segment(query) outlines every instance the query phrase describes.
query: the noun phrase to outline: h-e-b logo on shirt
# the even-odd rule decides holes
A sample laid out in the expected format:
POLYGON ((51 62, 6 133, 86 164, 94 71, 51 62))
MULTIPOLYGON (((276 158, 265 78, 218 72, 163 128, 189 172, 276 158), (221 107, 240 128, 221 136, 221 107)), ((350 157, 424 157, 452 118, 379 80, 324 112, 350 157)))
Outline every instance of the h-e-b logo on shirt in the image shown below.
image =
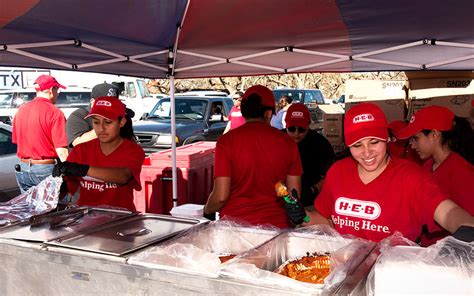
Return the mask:
POLYGON ((335 210, 337 214, 361 218, 365 219, 374 220, 380 216, 381 212, 381 208, 379 204, 375 202, 370 201, 366 201, 354 199, 343 197, 339 197, 335 203, 335 210))

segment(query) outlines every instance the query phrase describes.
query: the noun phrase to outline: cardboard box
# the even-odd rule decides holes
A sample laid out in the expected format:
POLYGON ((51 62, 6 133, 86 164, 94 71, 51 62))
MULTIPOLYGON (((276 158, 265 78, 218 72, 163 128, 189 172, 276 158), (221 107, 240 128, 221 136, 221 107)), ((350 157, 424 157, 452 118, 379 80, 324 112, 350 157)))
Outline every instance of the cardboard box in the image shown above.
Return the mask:
POLYGON ((474 71, 431 71, 433 70, 427 71, 419 71, 416 70, 412 71, 405 71, 405 74, 408 80, 423 79, 429 79, 450 78, 469 78, 474 79, 474 71))
POLYGON ((340 105, 334 104, 336 105, 319 105, 319 109, 321 110, 323 119, 322 122, 322 134, 326 137, 333 147, 333 148, 336 153, 342 151, 345 147, 344 143, 343 128, 343 123, 344 109, 340 105))
POLYGON ((370 102, 376 104, 381 107, 385 114, 389 123, 394 120, 405 120, 407 115, 407 106, 406 102, 407 86, 407 82, 399 80, 394 81, 374 80, 348 80, 345 84, 345 108, 346 112, 353 106, 362 102, 370 102))
POLYGON ((474 110, 470 102, 474 100, 474 81, 470 78, 438 78, 436 79, 417 79, 409 80, 409 102, 410 100, 409 116, 426 106, 437 105, 444 106, 448 108, 458 116, 466 118, 470 121, 472 126, 474 127, 474 110))

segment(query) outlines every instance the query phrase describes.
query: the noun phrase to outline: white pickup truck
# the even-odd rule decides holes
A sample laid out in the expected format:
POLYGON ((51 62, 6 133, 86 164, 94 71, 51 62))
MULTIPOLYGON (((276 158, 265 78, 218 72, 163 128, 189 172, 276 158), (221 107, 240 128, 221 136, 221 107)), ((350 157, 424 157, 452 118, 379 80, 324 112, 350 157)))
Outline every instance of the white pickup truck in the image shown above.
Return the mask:
MULTIPOLYGON (((124 78, 123 80, 117 81, 109 81, 119 84, 122 90, 120 94, 120 98, 128 108, 132 109, 135 113, 133 120, 135 121, 140 119, 144 113, 149 113, 157 102, 158 98, 150 96, 144 80, 137 78, 124 78)), ((33 88, 21 88, 17 89, 0 90, 0 121, 10 125, 19 106, 31 100, 35 97, 36 93, 33 88)), ((56 105, 59 108, 64 112, 66 119, 75 110, 80 107, 85 107, 90 103, 91 88, 72 86, 67 86, 67 88, 60 91, 56 105)))
POLYGON ((120 98, 124 104, 135 112, 135 115, 133 119, 135 121, 139 120, 143 114, 150 112, 156 104, 160 98, 151 95, 147 87, 146 83, 144 79, 136 78, 124 78, 118 81, 113 81, 113 83, 118 84, 121 89, 120 98))
POLYGON ((35 80, 39 75, 46 74, 54 76, 62 84, 67 86, 67 89, 61 91, 58 99, 57 106, 65 113, 66 119, 76 108, 86 106, 89 104, 91 90, 94 85, 105 82, 119 84, 122 89, 120 94, 120 98, 127 106, 135 112, 135 116, 132 120, 139 120, 144 113, 149 113, 159 99, 151 95, 148 90, 145 79, 139 78, 106 74, 56 70, 16 68, 10 68, 0 67, 0 90, 0 109, 0 121, 10 123, 18 107, 23 103, 32 100, 35 96, 35 92, 32 86, 35 80))
MULTIPOLYGON (((11 125, 12 120, 18 109, 18 107, 27 102, 32 100, 36 95, 34 88, 27 88, 23 89, 13 89, 0 91, 0 121, 11 125)), ((90 97, 91 89, 80 87, 68 87, 68 88, 60 92, 57 99, 56 106, 62 110, 67 118, 72 112, 78 108, 87 106, 90 102, 90 97)))

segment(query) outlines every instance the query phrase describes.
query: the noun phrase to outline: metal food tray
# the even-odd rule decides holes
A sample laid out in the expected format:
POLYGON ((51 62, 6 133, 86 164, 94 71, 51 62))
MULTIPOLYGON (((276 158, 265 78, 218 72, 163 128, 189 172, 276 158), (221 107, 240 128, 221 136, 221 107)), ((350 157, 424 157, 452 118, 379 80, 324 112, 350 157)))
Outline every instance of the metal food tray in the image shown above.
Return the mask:
MULTIPOLYGON (((308 253, 331 254, 339 249, 348 245, 355 240, 314 234, 288 231, 281 234, 252 250, 240 256, 227 264, 223 265, 220 273, 224 276, 241 282, 275 288, 276 287, 318 295, 333 292, 342 284, 345 278, 341 278, 337 284, 329 287, 322 284, 314 284, 297 281, 287 277, 274 273, 283 263, 289 260, 303 257, 308 253)), ((352 273, 359 266, 375 247, 375 243, 367 242, 368 243, 358 250, 346 262, 348 269, 345 275, 346 277, 352 273)), ((365 277, 370 270, 366 270, 360 277, 365 277)))
MULTIPOLYGON (((191 257, 187 258, 188 263, 192 261, 194 266, 202 266, 202 268, 196 269, 191 269, 188 264, 179 267, 176 261, 173 266, 165 264, 155 259, 153 248, 161 248, 165 245, 180 244, 190 244, 206 252, 214 254, 217 258, 221 256, 232 255, 238 255, 256 247, 278 235, 279 231, 260 228, 244 227, 237 227, 213 223, 206 225, 202 225, 194 229, 189 233, 184 233, 179 236, 169 240, 150 249, 150 248, 144 250, 131 256, 128 261, 129 264, 143 266, 156 269, 170 270, 190 274, 211 277, 219 277, 218 271, 213 272, 198 262, 202 258, 195 258, 191 257)), ((181 259, 186 254, 178 254, 181 259)))
POLYGON ((30 219, 21 223, 14 225, 0 231, 0 237, 5 238, 36 242, 45 242, 57 239, 64 236, 80 233, 110 222, 119 220, 130 216, 137 215, 132 212, 127 210, 121 210, 109 208, 89 207, 80 207, 58 212, 52 212, 47 214, 41 215, 42 218, 47 220, 53 217, 59 218, 63 215, 69 215, 72 213, 80 214, 71 224, 51 229, 49 223, 43 223, 37 226, 31 226, 30 219), (82 211, 83 215, 80 215, 82 211))
POLYGON ((197 231, 185 236, 178 237, 167 243, 190 243, 198 247, 209 251, 218 255, 228 255, 232 254, 237 255, 254 248, 271 239, 280 233, 276 230, 271 230, 259 228, 247 227, 231 227, 214 224, 205 225, 197 231))
POLYGON ((202 223, 202 220, 196 219, 177 218, 169 216, 150 214, 138 214, 138 215, 100 226, 80 234, 75 234, 45 243, 50 245, 116 256, 121 256, 170 237, 197 224, 202 223))

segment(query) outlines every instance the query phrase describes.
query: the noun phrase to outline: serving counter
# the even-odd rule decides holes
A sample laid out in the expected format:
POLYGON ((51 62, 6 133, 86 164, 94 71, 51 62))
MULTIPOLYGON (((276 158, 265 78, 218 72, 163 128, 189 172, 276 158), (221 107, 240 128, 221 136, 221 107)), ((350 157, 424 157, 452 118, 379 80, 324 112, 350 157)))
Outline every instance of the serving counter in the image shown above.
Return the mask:
MULTIPOLYGON (((0 284, 0 295, 80 295, 90 294, 101 295, 105 294, 116 295, 243 295, 308 295, 304 293, 300 293, 283 289, 266 287, 242 283, 228 278, 211 278, 160 269, 154 269, 126 264, 127 258, 56 247, 45 247, 40 244, 7 239, 0 239, 0 284)), ((363 284, 355 279, 351 279, 357 281, 349 286, 342 285, 339 289, 343 291, 349 291, 349 295, 363 295, 363 284)), ((338 292, 333 290, 330 294, 338 292)))
MULTIPOLYGON (((212 224, 207 227, 206 220, 178 218, 169 216, 147 214, 143 215, 120 213, 110 221, 104 223, 102 210, 97 209, 87 209, 79 219, 91 223, 93 217, 101 216, 100 223, 94 227, 81 228, 82 221, 59 222, 68 224, 69 232, 61 232, 61 236, 51 236, 48 223, 33 228, 28 225, 19 225, 0 232, 0 295, 82 295, 86 294, 135 295, 306 295, 328 295, 342 293, 346 295, 364 295, 365 278, 374 262, 367 252, 361 259, 361 264, 350 270, 341 283, 323 291, 319 288, 311 292, 288 289, 279 285, 253 283, 240 280, 230 275, 218 274, 214 277, 192 272, 183 272, 179 269, 160 265, 158 269, 151 266, 135 264, 130 259, 144 253, 149 254, 151 249, 174 241, 179 242, 190 237, 194 242, 200 232, 204 236, 210 233, 223 233, 220 229, 216 232, 212 224), (24 240, 19 236, 31 231, 24 240)), ((252 231, 246 239, 256 241, 254 234, 266 234, 261 240, 263 243, 280 234, 259 230, 258 232, 252 231)), ((222 248, 224 242, 220 240, 215 244, 222 248)), ((104 211, 110 219, 110 211, 104 211)), ((80 217, 74 214, 70 217, 80 217)))

